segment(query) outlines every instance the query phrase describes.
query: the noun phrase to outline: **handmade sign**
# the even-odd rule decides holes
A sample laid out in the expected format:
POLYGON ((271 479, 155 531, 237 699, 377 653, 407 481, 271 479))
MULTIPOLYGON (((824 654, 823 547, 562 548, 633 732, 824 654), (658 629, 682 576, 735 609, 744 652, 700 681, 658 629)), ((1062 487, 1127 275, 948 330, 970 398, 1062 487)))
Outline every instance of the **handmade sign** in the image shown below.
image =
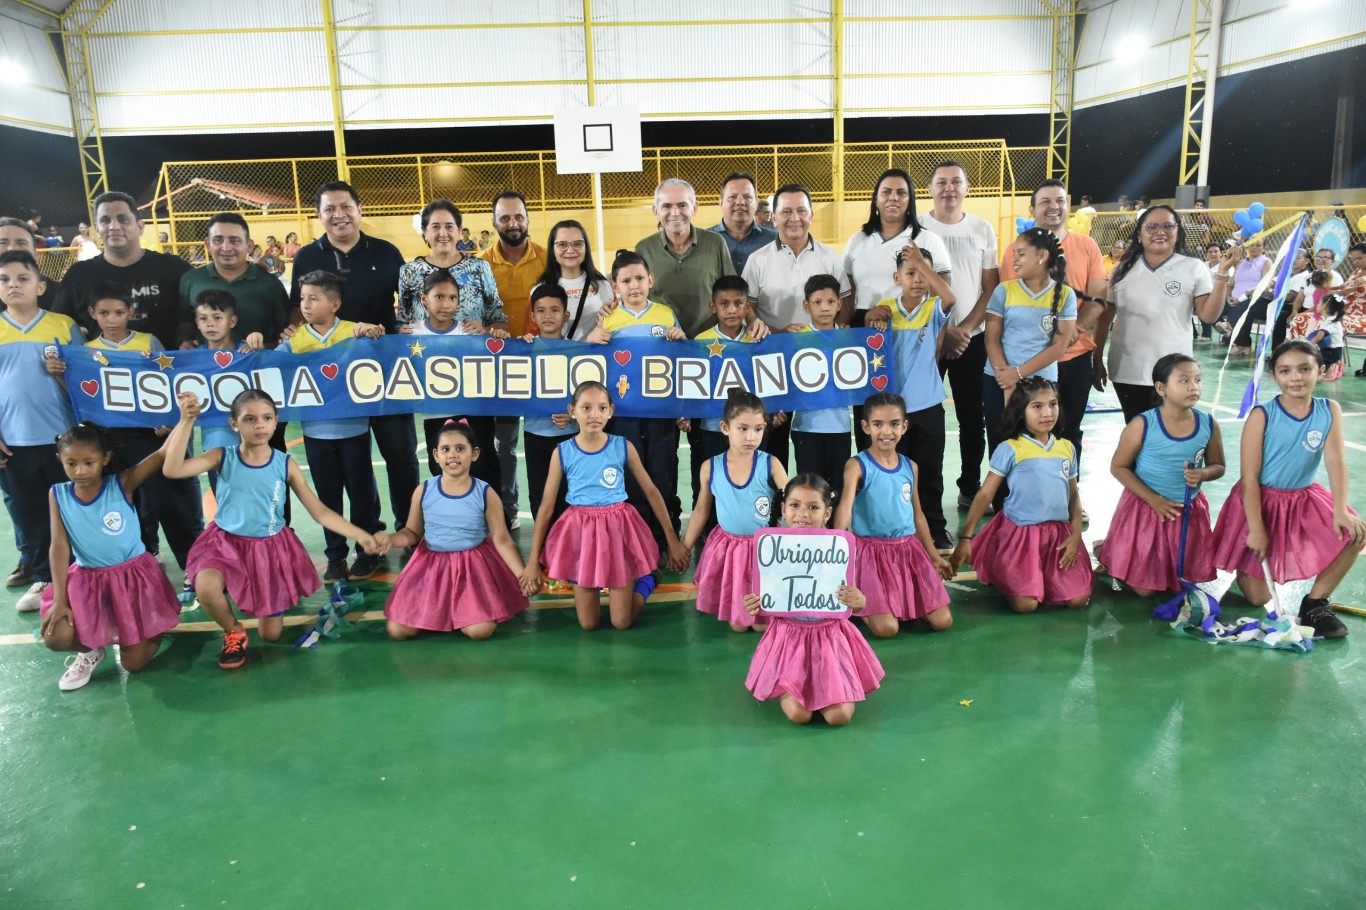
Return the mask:
POLYGON ((761 609, 766 613, 829 617, 849 616, 851 610, 837 599, 838 588, 852 577, 855 538, 850 532, 822 529, 774 528, 760 530, 755 536, 761 609))
MULTIPOLYGON (((76 418, 112 427, 155 426, 176 422, 178 393, 191 392, 206 402, 201 424, 225 424, 232 399, 246 388, 261 388, 274 398, 283 421, 411 413, 516 416, 546 416, 565 411, 573 390, 584 381, 599 381, 609 388, 618 415, 632 417, 719 417, 730 389, 743 388, 763 398, 771 411, 852 406, 881 391, 897 391, 885 333, 861 329, 774 335, 759 344, 632 338, 606 345, 540 339, 530 342, 475 336, 388 336, 378 339, 351 339, 324 350, 300 355, 273 351, 173 351, 151 356, 70 346, 59 348, 67 364, 66 381, 76 418)), ((26 345, 0 346, 0 356, 18 356, 6 350, 26 345)))

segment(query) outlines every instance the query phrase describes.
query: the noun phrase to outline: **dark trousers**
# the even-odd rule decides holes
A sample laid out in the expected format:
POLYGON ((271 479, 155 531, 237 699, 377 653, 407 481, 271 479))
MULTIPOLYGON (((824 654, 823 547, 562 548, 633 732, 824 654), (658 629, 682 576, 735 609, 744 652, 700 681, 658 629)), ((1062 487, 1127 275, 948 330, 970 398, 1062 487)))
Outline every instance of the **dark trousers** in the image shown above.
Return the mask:
MULTIPOLYGON (((980 385, 983 405, 988 452, 988 459, 1003 440, 1001 426, 1005 404, 1004 392, 997 384, 995 377, 983 373, 980 385)), ((1003 479, 993 500, 993 507, 999 512, 1002 507, 1009 488, 1003 479)))
MULTIPOLYGON (((523 437, 530 507, 533 521, 538 513, 543 500, 545 487, 552 456, 559 444, 574 437, 570 435, 558 436, 543 436, 529 432, 524 432, 523 437)), ((557 520, 567 507, 567 484, 562 480, 557 491, 553 520, 557 520)))
POLYGON ((55 443, 33 446, 12 446, 6 467, 0 470, 0 483, 7 494, 11 517, 17 529, 16 534, 24 540, 29 549, 28 558, 21 552, 21 560, 30 564, 35 581, 52 581, 49 557, 51 533, 48 491, 55 484, 65 482, 67 478, 57 458, 55 443))
POLYGON ((1081 426, 1085 413, 1094 376, 1093 369, 1093 352, 1088 352, 1058 364, 1058 383, 1061 420, 1055 434, 1070 441, 1074 449, 1078 466, 1081 460, 1083 431, 1081 426))
POLYGON ((516 516, 519 496, 516 454, 517 443, 521 422, 521 417, 494 417, 495 430, 494 435, 500 471, 500 483, 494 488, 498 491, 503 504, 506 518, 509 522, 516 516))
MULTIPOLYGON (((617 417, 610 423, 609 432, 623 437, 635 447, 646 472, 662 495, 667 513, 675 532, 679 529, 681 506, 677 491, 679 432, 674 418, 627 418, 617 417)), ((645 521, 663 552, 666 538, 643 492, 628 469, 626 487, 628 500, 645 521)))
POLYGON ((845 466, 851 456, 851 436, 849 432, 824 433, 793 431, 791 437, 797 473, 813 473, 828 480, 834 490, 836 503, 842 494, 845 466))
POLYGON ((1240 301, 1237 307, 1230 311, 1229 323, 1235 323, 1244 310, 1248 313, 1248 318, 1243 327, 1238 333, 1233 342, 1236 346, 1250 347, 1252 342, 1252 323, 1256 321, 1265 322, 1270 304, 1274 298, 1270 294, 1265 294, 1255 300, 1246 302, 1240 301))
MULTIPOLYGON (((15 542, 15 548, 19 555, 18 562, 23 565, 32 565, 33 555, 33 548, 24 535, 21 524, 16 520, 11 521, 15 542)), ((14 511, 13 498, 10 494, 8 484, 3 483, 3 471, 0 471, 0 490, 3 494, 3 499, 6 511, 13 519, 14 511)))
MULTIPOLYGON (((495 419, 490 416, 471 416, 455 415, 451 417, 425 418, 423 422, 424 434, 428 455, 428 467, 432 476, 439 476, 443 472, 436 458, 440 429, 450 420, 464 420, 476 438, 476 444, 480 451, 478 459, 471 466, 471 476, 484 481, 497 492, 502 478, 501 463, 495 453, 495 419)), ((402 518, 406 521, 406 510, 402 518)), ((511 516, 505 516, 510 522, 511 516)))
POLYGON ((1157 406, 1158 400, 1153 386, 1113 382, 1112 387, 1120 402, 1126 423, 1145 411, 1157 406))
MULTIPOLYGON (((762 449, 775 457, 785 470, 791 472, 791 422, 793 415, 788 412, 783 424, 775 426, 772 422, 772 415, 769 416, 768 423, 763 442, 762 449)), ((782 513, 782 498, 780 490, 778 495, 773 497, 771 515, 771 524, 775 526, 780 522, 782 513)))
POLYGON ((985 417, 982 379, 986 362, 984 334, 975 335, 959 358, 939 360, 940 377, 947 376, 958 425, 961 468, 957 484, 960 494, 969 498, 975 495, 981 484, 981 468, 986 452, 985 417))
MULTIPOLYGON (((322 503, 339 514, 343 514, 343 491, 350 504, 350 522, 368 533, 379 530, 378 492, 371 461, 370 437, 367 432, 343 439, 321 439, 305 436, 304 443, 315 490, 322 503)), ((325 554, 329 563, 347 558, 348 542, 342 535, 324 528, 325 554)), ((356 552, 359 556, 362 550, 357 543, 356 552)))
POLYGON ((939 536, 947 532, 947 523, 943 506, 944 485, 942 464, 945 448, 945 412, 942 404, 907 414, 908 428, 897 446, 898 450, 915 464, 917 471, 917 483, 922 512, 932 535, 939 536))
MULTIPOLYGON (((413 494, 420 482, 416 454, 417 441, 414 418, 411 414, 370 417, 370 428, 381 456, 385 463, 389 484, 389 495, 395 521, 395 530, 402 528, 407 517, 413 494)), ((378 510, 378 498, 376 494, 376 507, 378 510)))
MULTIPOLYGON (((203 530, 202 489, 198 478, 171 479, 158 472, 143 483, 134 495, 134 504, 138 513, 144 547, 152 554, 159 551, 158 530, 159 526, 178 565, 184 569, 190 548, 203 530)), ((144 428, 116 428, 109 431, 121 451, 126 465, 130 467, 137 464, 161 448, 163 441, 153 430, 144 428)))

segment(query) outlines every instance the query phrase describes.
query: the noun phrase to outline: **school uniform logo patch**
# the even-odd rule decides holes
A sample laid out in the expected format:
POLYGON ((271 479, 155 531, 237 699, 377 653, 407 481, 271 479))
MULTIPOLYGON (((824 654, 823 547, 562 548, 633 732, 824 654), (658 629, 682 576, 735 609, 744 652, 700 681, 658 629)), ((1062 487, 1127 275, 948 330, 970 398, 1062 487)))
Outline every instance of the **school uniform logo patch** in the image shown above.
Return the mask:
POLYGON ((603 470, 601 477, 601 485, 607 488, 613 488, 618 485, 620 478, 620 473, 618 469, 614 467, 608 467, 603 470))
POLYGON ((771 509, 771 501, 769 496, 758 496, 754 502, 754 513, 755 517, 765 522, 769 521, 771 509))
POLYGON ((1061 476, 1065 479, 1070 480, 1072 464, 1072 460, 1067 458, 1061 459, 1061 476))
POLYGON ((125 522, 123 515, 118 511, 110 511, 103 515, 101 519, 102 526, 107 533, 112 534, 118 534, 123 530, 125 522))
POLYGON ((666 330, 663 326, 655 325, 650 327, 650 337, 663 338, 666 334, 666 330))
POLYGON ((904 504, 908 505, 912 503, 912 486, 910 482, 903 482, 901 490, 901 498, 904 504))
POLYGON ((919 331, 918 338, 918 343, 922 345, 925 341, 929 331, 928 327, 924 327, 919 331))
POLYGON ((1182 290, 1182 285, 1180 281, 1172 280, 1165 283, 1164 288, 1167 295, 1173 297, 1179 296, 1182 290))
POLYGON ((1039 328, 1041 333, 1050 338, 1054 333, 1054 328, 1056 320, 1055 316, 1051 313, 1041 316, 1039 328))
POLYGON ((1317 452, 1322 446, 1324 435, 1321 430, 1314 429, 1309 431, 1304 438, 1303 444, 1306 450, 1313 452, 1317 452))

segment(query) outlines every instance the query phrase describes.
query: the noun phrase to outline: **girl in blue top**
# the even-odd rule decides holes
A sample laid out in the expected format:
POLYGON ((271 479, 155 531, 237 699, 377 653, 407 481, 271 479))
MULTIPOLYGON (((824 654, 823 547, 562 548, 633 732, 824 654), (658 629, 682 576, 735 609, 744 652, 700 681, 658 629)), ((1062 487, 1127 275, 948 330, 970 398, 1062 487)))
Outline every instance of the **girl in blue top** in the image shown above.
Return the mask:
POLYGON ((892 393, 875 393, 863 405, 862 428, 870 438, 870 447, 848 461, 843 471, 846 495, 837 508, 834 528, 851 531, 859 538, 858 557, 855 561, 854 583, 865 595, 866 607, 859 613, 875 636, 885 638, 896 636, 901 622, 924 618, 932 630, 943 631, 952 625, 948 593, 942 581, 952 577, 951 565, 937 552, 918 495, 918 466, 897 450, 907 427, 904 399, 892 393))
POLYGON ((306 482, 299 467, 290 457, 268 445, 278 423, 275 405, 269 394, 255 388, 242 391, 232 402, 230 423, 239 435, 239 447, 215 448, 188 459, 184 456, 202 405, 198 396, 185 392, 178 396, 182 416, 167 441, 164 473, 171 478, 189 478, 213 469, 219 471, 217 515, 191 549, 186 569, 205 612, 225 631, 219 666, 224 669, 240 668, 246 661, 247 632, 228 603, 228 593, 242 612, 256 617, 262 640, 277 641, 283 629, 282 613, 322 587, 315 566, 294 532, 284 522, 284 506, 291 489, 314 520, 326 528, 357 541, 368 554, 382 556, 390 547, 383 532, 371 535, 323 505, 306 482))
POLYGON ((1237 573, 1238 586, 1250 602, 1263 606, 1271 599, 1263 564, 1269 568, 1272 582, 1279 583, 1314 577, 1313 586, 1300 605, 1299 620, 1327 639, 1345 636, 1348 630, 1332 611, 1329 598, 1354 564, 1366 535, 1366 526, 1348 504, 1348 476, 1345 462, 1341 411, 1336 401, 1312 397, 1322 360, 1317 347, 1300 339, 1278 345, 1269 362, 1281 394, 1250 412, 1244 426, 1240 451, 1240 477, 1221 509, 1214 533, 1215 566, 1237 573), (1314 480, 1321 462, 1327 466, 1331 493, 1314 480))
POLYGON ((1008 438, 994 449, 990 459, 990 471, 970 508, 950 561, 954 572, 966 561, 973 565, 981 582, 998 587, 1014 612, 1033 612, 1041 603, 1061 603, 1077 609, 1089 603, 1093 579, 1090 559, 1081 538, 1082 514, 1078 492, 1076 459, 1070 441, 1051 435, 1061 416, 1056 384, 1043 378, 1024 378, 1015 387, 1002 420, 1002 431, 1008 438), (1001 509, 973 539, 973 532, 1001 486, 1009 478, 1010 489, 1001 509))
POLYGON ((160 565, 143 546, 137 512, 131 501, 134 493, 146 480, 159 474, 165 457, 165 445, 133 467, 112 475, 106 473, 113 456, 113 444, 106 430, 85 422, 66 431, 57 441, 58 457, 69 481, 52 487, 49 494, 53 583, 43 592, 41 633, 46 646, 55 651, 76 651, 58 685, 62 691, 83 687, 104 658, 107 645, 118 642, 120 662, 130 673, 142 670, 156 653, 161 635, 179 622, 179 601, 160 565), (74 550, 75 562, 69 565, 74 550))
POLYGON ((1194 409, 1201 396, 1200 366, 1186 354, 1169 354, 1158 360, 1151 373, 1161 406, 1142 413, 1125 427, 1111 463, 1111 472, 1124 487, 1105 540, 1098 550, 1098 559, 1111 576, 1126 583, 1141 597, 1182 589, 1182 581, 1207 582, 1217 577, 1212 560, 1210 508, 1199 484, 1222 477, 1226 468, 1220 427, 1209 414, 1194 409), (1184 567, 1178 566, 1184 505, 1188 486, 1192 491, 1184 567))
POLYGON ((697 609, 727 622, 735 632, 765 629, 743 606, 745 595, 756 590, 754 534, 769 525, 772 508, 771 496, 787 484, 786 470, 774 456, 760 449, 766 426, 766 411, 762 400, 746 390, 730 390, 719 427, 729 442, 728 449, 701 465, 699 491, 682 544, 690 554, 708 524, 714 506, 718 523, 708 536, 695 575, 697 609))
POLYGON ((983 380, 983 400, 989 451, 994 452, 1001 440, 1010 437, 1000 432, 1004 405, 1022 379, 1035 375, 1056 382, 1058 359, 1067 351, 1074 332, 1077 314, 1075 292, 1065 284, 1066 262, 1057 235, 1041 228, 1033 228, 1018 235, 1010 250, 1017 277, 999 284, 988 301, 985 323, 985 342, 987 358, 983 380))
POLYGON ((626 502, 626 473, 635 479, 664 530, 669 548, 669 568, 682 572, 690 558, 669 521, 662 496, 644 468, 634 446, 622 437, 607 434, 604 429, 614 410, 606 386, 592 381, 578 385, 571 400, 570 413, 580 427, 577 436, 559 444, 552 456, 526 568, 522 575, 524 592, 539 590, 542 561, 552 577, 573 582, 576 614, 584 630, 596 629, 600 620, 600 588, 608 588, 610 618, 614 628, 629 629, 643 606, 644 597, 631 591, 635 580, 654 571, 660 560, 659 548, 636 510, 626 502), (551 529, 551 520, 560 483, 567 478, 569 507, 551 529))
POLYGON ((422 631, 459 632, 476 641, 489 638, 499 623, 525 610, 529 604, 518 580, 526 568, 507 528, 500 496, 489 484, 471 476, 471 466, 482 454, 469 425, 452 420, 439 433, 435 455, 442 468, 441 476, 429 479, 414 492, 409 515, 403 529, 390 536, 389 545, 417 549, 400 574, 385 606, 388 634, 396 640, 409 639, 422 631))

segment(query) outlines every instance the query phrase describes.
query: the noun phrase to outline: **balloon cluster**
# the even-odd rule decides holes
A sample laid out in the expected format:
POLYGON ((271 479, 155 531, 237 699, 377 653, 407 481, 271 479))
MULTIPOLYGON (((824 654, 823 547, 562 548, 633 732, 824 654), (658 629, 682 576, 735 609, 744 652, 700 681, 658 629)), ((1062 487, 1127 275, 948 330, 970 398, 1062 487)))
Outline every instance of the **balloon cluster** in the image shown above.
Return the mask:
POLYGON ((1362 233, 1366 233, 1366 215, 1363 215, 1358 219, 1357 224, 1357 230, 1362 233))
POLYGON ((1034 219, 1028 219, 1021 217, 1017 217, 1015 221, 1017 233, 1022 233, 1036 226, 1036 223, 1034 219))
POLYGON ((1264 228, 1263 216, 1265 212, 1265 205, 1260 202, 1254 202, 1245 209, 1241 209, 1235 212, 1233 218, 1234 224, 1241 228, 1243 240, 1245 240, 1261 232, 1264 228))

